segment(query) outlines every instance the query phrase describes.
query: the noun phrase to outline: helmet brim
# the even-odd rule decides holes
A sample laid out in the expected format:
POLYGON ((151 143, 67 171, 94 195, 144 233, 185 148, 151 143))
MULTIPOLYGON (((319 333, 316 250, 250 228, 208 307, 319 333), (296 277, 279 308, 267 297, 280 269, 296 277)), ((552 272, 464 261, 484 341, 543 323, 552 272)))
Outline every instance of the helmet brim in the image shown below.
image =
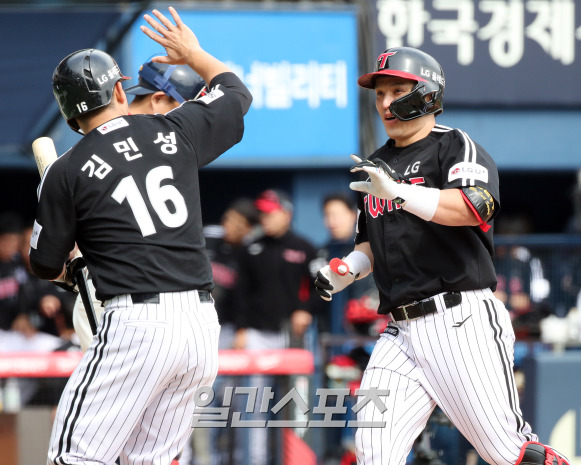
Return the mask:
POLYGON ((366 74, 362 76, 358 79, 358 85, 365 88, 371 89, 375 89, 375 81, 378 76, 394 76, 403 78, 411 80, 418 82, 427 82, 426 79, 420 77, 416 75, 402 71, 386 69, 375 72, 366 74))
POLYGON ((126 94, 135 95, 142 95, 151 94, 160 91, 159 89, 155 88, 152 86, 147 85, 147 83, 141 82, 140 83, 134 86, 126 88, 124 90, 126 94))

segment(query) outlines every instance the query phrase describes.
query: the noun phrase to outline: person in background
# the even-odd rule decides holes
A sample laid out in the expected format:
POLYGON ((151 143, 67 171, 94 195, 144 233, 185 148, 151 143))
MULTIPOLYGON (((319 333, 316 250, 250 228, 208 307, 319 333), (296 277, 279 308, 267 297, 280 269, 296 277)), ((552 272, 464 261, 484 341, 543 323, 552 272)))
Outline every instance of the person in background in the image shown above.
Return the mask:
POLYGON ((314 278, 309 267, 317 252, 311 243, 292 231, 293 205, 287 193, 277 189, 268 189, 259 195, 255 202, 259 215, 263 235, 247 246, 240 259, 239 276, 236 294, 239 307, 236 319, 238 328, 234 344, 234 348, 257 349, 270 349, 290 347, 292 339, 299 341, 313 320, 313 314, 318 305, 315 295, 311 290, 314 278))
POLYGON ((231 202, 222 216, 220 226, 208 226, 204 228, 204 234, 206 238, 206 246, 212 269, 215 285, 213 294, 221 326, 219 349, 232 349, 234 340, 236 315, 238 311, 238 305, 235 295, 235 291, 239 274, 239 264, 241 255, 244 251, 244 246, 249 244, 256 237, 259 220, 258 212, 251 198, 238 198, 231 202))
MULTIPOLYGON (((238 281, 240 256, 244 251, 246 245, 254 239, 259 232, 258 212, 252 198, 240 197, 231 201, 222 215, 220 225, 209 225, 204 228, 204 235, 206 239, 206 248, 211 264, 215 287, 212 292, 221 327, 219 343, 219 350, 233 349, 236 315, 239 309, 235 294, 235 289, 238 281)), ((194 453, 198 465, 211 465, 243 463, 244 441, 240 429, 231 428, 229 422, 226 428, 195 428, 192 437, 194 453)), ((223 405, 224 391, 227 387, 236 387, 238 377, 218 375, 213 387, 215 397, 210 407, 219 407, 223 405)), ((244 409, 238 396, 233 396, 233 409, 244 409)))
MULTIPOLYGON (((496 245, 494 262, 497 278, 497 287, 494 293, 497 298, 502 301, 511 316, 513 326, 517 339, 538 339, 540 332, 539 321, 552 313, 548 300, 550 293, 550 282, 545 278, 544 265, 540 258, 532 253, 531 249, 517 242, 496 245)), ((495 234, 504 236, 509 242, 512 236, 520 236, 530 234, 532 230, 531 222, 525 214, 513 214, 499 217, 495 234)))
MULTIPOLYGON (((260 194, 255 202, 259 215, 263 235, 246 247, 240 259, 236 297, 238 308, 236 316, 237 327, 234 348, 252 350, 282 349, 290 347, 303 347, 305 333, 311 324, 318 304, 316 293, 312 292, 314 277, 311 273, 311 263, 315 257, 316 251, 312 244, 292 231, 293 205, 288 194, 280 189, 268 189, 260 194)), ((249 432, 249 464, 264 465, 272 459, 268 454, 268 428, 252 428, 249 432)), ((265 386, 274 386, 274 380, 261 376, 252 376, 248 385, 258 387, 258 394, 261 398, 265 386)), ((251 419, 264 420, 267 416, 255 413, 251 419)))
MULTIPOLYGON (((373 316, 372 321, 382 318, 377 315, 378 293, 371 273, 363 279, 357 281, 347 289, 347 292, 339 294, 330 302, 323 302, 324 310, 320 312, 319 325, 321 331, 337 335, 342 334, 354 333, 353 322, 356 313, 363 314, 362 308, 370 307, 369 311, 373 316)), ((354 248, 357 213, 355 199, 352 193, 336 192, 327 195, 324 199, 322 208, 325 227, 329 233, 330 239, 317 253, 317 260, 316 265, 329 263, 330 258, 347 256, 354 248)), ((374 328, 369 328, 372 332, 374 328)))
POLYGON ((13 212, 8 211, 0 214, 0 329, 7 331, 13 329, 14 324, 18 328, 22 329, 23 319, 20 315, 21 311, 20 302, 20 289, 22 285, 26 280, 26 271, 19 254, 22 235, 23 225, 21 217, 13 212))

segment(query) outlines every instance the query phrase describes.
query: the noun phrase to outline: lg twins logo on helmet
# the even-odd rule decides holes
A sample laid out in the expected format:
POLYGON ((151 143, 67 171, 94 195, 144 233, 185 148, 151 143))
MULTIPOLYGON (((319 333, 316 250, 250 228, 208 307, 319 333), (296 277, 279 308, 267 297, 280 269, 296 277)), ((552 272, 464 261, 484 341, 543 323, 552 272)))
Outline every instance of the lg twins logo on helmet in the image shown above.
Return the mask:
POLYGON ((99 85, 101 85, 109 81, 110 80, 120 76, 120 69, 118 66, 114 66, 108 70, 99 77, 96 77, 96 80, 99 85))
POLYGON ((377 60, 378 70, 382 70, 386 66, 388 57, 395 55, 398 52, 396 51, 392 52, 387 52, 380 54, 377 60))
POLYGON ((432 80, 433 81, 443 86, 445 85, 445 81, 442 75, 434 71, 429 69, 422 66, 420 68, 420 75, 432 80))
POLYGON ((466 162, 460 162, 451 167, 449 171, 448 180, 450 182, 454 180, 464 178, 476 180, 479 180, 486 183, 488 182, 488 169, 483 166, 476 163, 466 162))

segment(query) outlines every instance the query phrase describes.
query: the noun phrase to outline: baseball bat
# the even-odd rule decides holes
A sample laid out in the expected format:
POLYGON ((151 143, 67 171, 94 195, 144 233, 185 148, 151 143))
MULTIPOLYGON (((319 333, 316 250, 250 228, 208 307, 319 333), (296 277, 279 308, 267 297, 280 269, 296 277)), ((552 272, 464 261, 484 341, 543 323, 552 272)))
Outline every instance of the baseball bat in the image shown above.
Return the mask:
POLYGON ((41 137, 33 141, 32 146, 34 157, 41 177, 41 179, 48 165, 55 161, 58 157, 54 143, 52 139, 48 137, 41 137))
MULTIPOLYGON (((58 159, 58 155, 53 140, 49 137, 40 137, 33 141, 32 146, 34 156, 41 178, 49 165, 58 159)), ((96 315, 92 304, 92 300, 89 293, 87 282, 87 275, 86 266, 78 271, 75 277, 79 290, 92 332, 95 336, 97 327, 96 315)), ((80 251, 77 251, 77 256, 81 256, 80 251)))

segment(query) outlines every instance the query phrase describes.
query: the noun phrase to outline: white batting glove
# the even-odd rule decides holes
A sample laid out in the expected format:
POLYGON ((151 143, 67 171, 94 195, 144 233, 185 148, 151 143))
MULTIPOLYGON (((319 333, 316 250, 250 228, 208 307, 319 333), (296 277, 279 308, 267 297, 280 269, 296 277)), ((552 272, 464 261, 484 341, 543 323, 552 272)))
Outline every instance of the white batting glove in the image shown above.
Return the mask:
POLYGON ((363 181, 351 182, 349 186, 352 190, 363 192, 370 194, 377 198, 390 200, 394 200, 397 203, 403 203, 399 190, 400 185, 393 178, 400 178, 395 171, 391 169, 388 165, 380 160, 376 161, 372 161, 367 159, 362 159, 356 155, 352 154, 351 158, 358 163, 351 168, 351 172, 363 171, 369 174, 370 181, 363 181))
POLYGON ((370 160, 362 159, 354 154, 350 157, 358 163, 351 168, 351 172, 363 171, 369 174, 370 181, 350 182, 350 189, 370 194, 377 198, 389 200, 399 205, 405 210, 427 221, 431 221, 435 214, 439 204, 440 194, 439 189, 397 182, 403 180, 398 174, 382 160, 378 159, 370 160))
POLYGON ((321 268, 317 273, 317 277, 314 284, 317 292, 323 300, 330 301, 332 300, 332 294, 339 292, 354 282, 356 278, 354 274, 350 272, 348 264, 342 260, 334 257, 329 264, 321 268))

